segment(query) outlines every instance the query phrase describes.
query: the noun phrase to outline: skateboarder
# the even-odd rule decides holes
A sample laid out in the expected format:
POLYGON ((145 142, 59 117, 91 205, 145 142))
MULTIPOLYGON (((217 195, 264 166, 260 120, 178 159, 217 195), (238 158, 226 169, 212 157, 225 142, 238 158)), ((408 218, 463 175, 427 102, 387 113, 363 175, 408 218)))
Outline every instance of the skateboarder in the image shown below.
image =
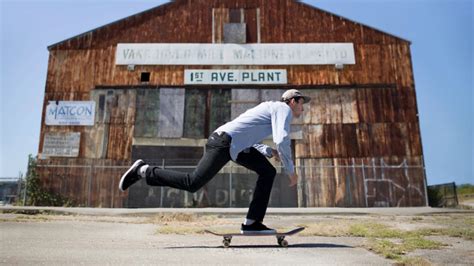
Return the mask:
POLYGON ((285 171, 290 177, 290 186, 295 186, 298 177, 295 172, 291 152, 290 127, 292 117, 299 118, 303 111, 303 104, 309 102, 310 98, 301 94, 298 90, 290 89, 283 93, 280 102, 264 102, 248 110, 233 120, 216 129, 210 136, 205 147, 205 151, 195 170, 191 173, 187 173, 162 169, 156 166, 151 166, 139 158, 122 176, 118 188, 123 191, 142 178, 146 178, 147 184, 151 186, 166 186, 188 191, 194 193, 208 182, 231 160, 257 173, 258 177, 252 200, 245 220, 241 227, 242 233, 275 233, 275 230, 268 228, 262 223, 265 215, 276 170, 265 157, 281 160, 285 171), (259 143, 271 134, 277 150, 259 143))

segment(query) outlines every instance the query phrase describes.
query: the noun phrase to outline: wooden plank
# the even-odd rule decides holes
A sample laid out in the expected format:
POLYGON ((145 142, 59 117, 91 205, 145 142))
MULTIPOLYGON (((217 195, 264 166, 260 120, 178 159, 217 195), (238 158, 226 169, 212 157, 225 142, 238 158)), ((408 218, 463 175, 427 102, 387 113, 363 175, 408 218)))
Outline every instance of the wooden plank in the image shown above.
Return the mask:
POLYGON ((367 124, 360 124, 356 126, 357 143, 358 147, 357 148, 358 152, 358 156, 353 156, 356 157, 369 157, 371 154, 371 140, 369 134, 369 128, 367 124))
POLYGON ((342 109, 342 123, 346 124, 353 123, 358 123, 359 121, 358 109, 357 102, 356 93, 355 89, 351 89, 349 90, 340 90, 340 97, 342 109))

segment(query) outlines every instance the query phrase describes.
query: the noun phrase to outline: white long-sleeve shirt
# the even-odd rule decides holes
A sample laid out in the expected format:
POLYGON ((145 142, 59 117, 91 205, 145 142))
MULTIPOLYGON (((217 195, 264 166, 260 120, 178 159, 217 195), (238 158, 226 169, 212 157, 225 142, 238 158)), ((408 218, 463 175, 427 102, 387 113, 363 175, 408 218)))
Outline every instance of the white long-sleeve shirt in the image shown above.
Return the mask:
POLYGON ((290 127, 292 118, 292 113, 290 108, 285 102, 264 102, 248 110, 233 120, 216 129, 215 132, 225 132, 232 137, 230 152, 231 159, 235 161, 239 153, 248 148, 253 146, 258 149, 261 153, 268 157, 272 157, 271 148, 260 143, 269 135, 273 135, 273 141, 276 145, 277 150, 286 172, 291 175, 294 174, 294 167, 291 152, 290 127))

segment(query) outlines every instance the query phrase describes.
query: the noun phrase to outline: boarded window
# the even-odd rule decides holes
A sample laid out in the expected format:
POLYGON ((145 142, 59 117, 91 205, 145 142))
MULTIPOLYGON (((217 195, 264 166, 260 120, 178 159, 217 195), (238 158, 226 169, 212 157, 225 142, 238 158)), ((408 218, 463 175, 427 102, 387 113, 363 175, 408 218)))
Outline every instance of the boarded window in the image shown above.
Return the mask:
POLYGON ((185 102, 184 125, 184 130, 183 137, 188 138, 205 138, 205 129, 207 98, 208 91, 201 89, 188 89, 185 93, 185 102))
POLYGON ((224 43, 237 43, 242 44, 246 43, 246 24, 244 23, 225 23, 224 26, 224 43))
POLYGON ((229 12, 229 22, 232 23, 239 23, 243 22, 243 18, 242 17, 243 13, 243 9, 230 9, 229 12))
POLYGON ((213 8, 212 13, 213 13, 212 24, 212 43, 220 43, 224 42, 224 25, 227 23, 236 23, 240 24, 245 25, 243 33, 245 36, 238 40, 246 40, 241 43, 258 43, 261 41, 260 32, 260 12, 259 8, 238 9, 218 8, 213 8))
POLYGON ((234 119, 247 110, 259 104, 260 102, 260 90, 250 89, 232 89, 232 103, 231 118, 234 119))
POLYGON ((159 129, 158 133, 159 137, 166 138, 181 138, 183 135, 183 130, 185 98, 185 89, 165 89, 160 89, 160 102, 159 129))
POLYGON ((211 98, 210 103, 210 112, 209 129, 208 134, 212 132, 220 126, 231 120, 231 108, 230 104, 231 96, 231 90, 227 89, 212 89, 210 95, 211 98))
POLYGON ((261 90, 261 100, 262 102, 267 101, 280 101, 281 99, 281 97, 285 91, 286 90, 280 89, 263 89, 265 90, 261 90))
POLYGON ((91 93, 91 100, 96 101, 96 122, 93 126, 86 129, 88 131, 83 135, 85 145, 84 156, 88 158, 113 158, 117 159, 128 158, 126 144, 133 136, 133 125, 136 114, 136 91, 124 89, 94 89, 91 93))
POLYGON ((135 126, 134 137, 158 137, 159 120, 160 108, 159 99, 160 95, 159 90, 141 89, 137 91, 137 106, 135 122, 135 126))
POLYGON ((259 14, 260 12, 258 8, 256 9, 245 9, 244 17, 244 21, 246 25, 246 43, 259 43, 260 41, 260 29, 259 14))

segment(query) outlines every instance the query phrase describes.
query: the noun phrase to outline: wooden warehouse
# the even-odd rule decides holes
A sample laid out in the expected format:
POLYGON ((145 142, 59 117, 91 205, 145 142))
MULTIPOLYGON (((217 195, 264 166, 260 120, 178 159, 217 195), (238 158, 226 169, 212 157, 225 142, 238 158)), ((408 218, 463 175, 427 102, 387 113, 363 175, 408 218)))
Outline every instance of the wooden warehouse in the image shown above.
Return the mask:
POLYGON ((143 183, 133 186, 126 194, 117 190, 120 175, 133 160, 140 158, 166 167, 183 169, 196 164, 202 154, 205 141, 215 128, 262 101, 278 100, 285 89, 295 88, 312 97, 303 117, 293 122, 292 142, 296 168, 299 179, 297 187, 288 187, 288 179, 279 171, 272 194, 270 206, 329 207, 426 206, 426 180, 409 41, 294 0, 177 0, 89 31, 48 47, 50 53, 43 109, 38 161, 38 172, 44 188, 72 200, 77 205, 103 207, 186 207, 226 206, 247 207, 256 177, 231 162, 210 184, 194 194, 165 188, 149 188, 143 183))

